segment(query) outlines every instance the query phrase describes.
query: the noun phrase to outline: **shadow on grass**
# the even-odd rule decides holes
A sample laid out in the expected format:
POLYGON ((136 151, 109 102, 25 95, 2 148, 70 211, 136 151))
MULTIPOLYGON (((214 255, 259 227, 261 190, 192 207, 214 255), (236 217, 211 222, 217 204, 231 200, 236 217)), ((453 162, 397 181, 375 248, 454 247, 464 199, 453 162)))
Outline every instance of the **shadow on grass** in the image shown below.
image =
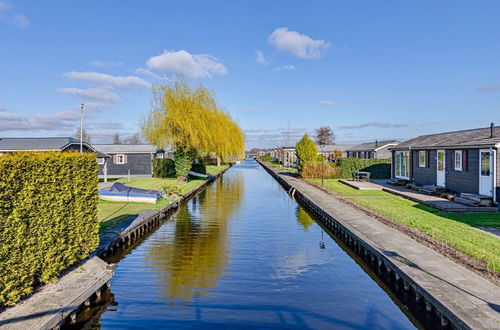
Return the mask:
POLYGON ((475 227, 489 227, 500 228, 500 212, 475 212, 453 213, 440 211, 438 210, 422 204, 417 204, 412 207, 433 214, 440 217, 459 222, 475 227))

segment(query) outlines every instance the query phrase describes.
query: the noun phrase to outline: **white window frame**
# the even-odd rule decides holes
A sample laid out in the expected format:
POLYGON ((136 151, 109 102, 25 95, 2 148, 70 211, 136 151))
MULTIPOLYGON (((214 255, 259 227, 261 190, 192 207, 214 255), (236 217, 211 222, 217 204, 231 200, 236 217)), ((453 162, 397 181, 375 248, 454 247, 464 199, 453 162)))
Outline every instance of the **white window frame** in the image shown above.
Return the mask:
POLYGON ((463 155, 462 150, 455 150, 454 153, 455 153, 454 157, 454 161, 455 163, 453 164, 455 171, 462 171, 463 169, 463 155))
POLYGON ((419 167, 421 168, 425 168, 427 164, 427 152, 425 151, 420 151, 418 152, 419 162, 419 167), (422 156, 423 154, 423 158, 422 160, 422 156), (423 163, 422 161, 423 159, 423 163))
POLYGON ((410 161, 409 151, 397 151, 395 155, 395 160, 396 164, 395 169, 395 177, 398 178, 409 180, 410 168, 410 161))
POLYGON ((105 158, 101 157, 97 157, 97 164, 102 165, 105 163, 105 158))
POLYGON ((125 154, 116 154, 115 157, 115 164, 125 164, 125 154), (119 160, 121 156, 121 161, 119 161, 119 160))

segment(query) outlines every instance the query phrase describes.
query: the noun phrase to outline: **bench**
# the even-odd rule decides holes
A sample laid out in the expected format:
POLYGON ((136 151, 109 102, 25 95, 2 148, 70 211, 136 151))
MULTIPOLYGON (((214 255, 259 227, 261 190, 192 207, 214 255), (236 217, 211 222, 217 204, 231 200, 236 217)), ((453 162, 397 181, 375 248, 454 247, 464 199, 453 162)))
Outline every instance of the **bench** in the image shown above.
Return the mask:
POLYGON ((369 181, 370 179, 370 172, 360 171, 358 171, 353 173, 353 179, 356 181, 369 181))

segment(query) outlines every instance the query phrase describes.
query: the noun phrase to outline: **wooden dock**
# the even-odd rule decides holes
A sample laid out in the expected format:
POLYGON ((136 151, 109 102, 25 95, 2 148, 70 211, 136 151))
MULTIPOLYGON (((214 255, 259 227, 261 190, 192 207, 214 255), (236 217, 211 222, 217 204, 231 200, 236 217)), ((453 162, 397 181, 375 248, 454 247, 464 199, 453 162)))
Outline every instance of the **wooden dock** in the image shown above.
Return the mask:
POLYGON ((66 320, 76 316, 77 310, 82 306, 89 306, 92 298, 99 299, 102 288, 110 285, 109 281, 113 275, 113 267, 109 265, 98 257, 92 257, 64 275, 55 283, 46 285, 30 297, 19 303, 15 306, 6 310, 0 314, 0 329, 28 329, 32 330, 57 328, 66 320))

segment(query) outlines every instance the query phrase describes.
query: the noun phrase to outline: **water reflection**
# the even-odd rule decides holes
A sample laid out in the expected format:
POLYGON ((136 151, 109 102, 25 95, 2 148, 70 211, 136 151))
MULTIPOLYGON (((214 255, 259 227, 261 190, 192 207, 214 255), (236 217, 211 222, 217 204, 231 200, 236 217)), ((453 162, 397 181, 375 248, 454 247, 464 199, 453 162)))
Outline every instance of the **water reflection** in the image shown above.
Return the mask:
POLYGON ((150 246, 148 257, 152 265, 160 269, 156 274, 161 277, 169 304, 173 305, 179 300, 188 301, 193 297, 206 295, 208 289, 215 288, 227 264, 229 252, 229 239, 228 232, 230 219, 240 206, 244 189, 244 182, 241 175, 234 175, 230 181, 219 180, 214 183, 217 187, 206 191, 197 196, 187 205, 181 208, 174 218, 175 226, 173 232, 165 232, 159 243, 150 246))
POLYGON ((314 224, 314 221, 308 213, 302 208, 298 206, 297 205, 296 214, 297 222, 302 226, 305 231, 307 231, 310 226, 314 224))

